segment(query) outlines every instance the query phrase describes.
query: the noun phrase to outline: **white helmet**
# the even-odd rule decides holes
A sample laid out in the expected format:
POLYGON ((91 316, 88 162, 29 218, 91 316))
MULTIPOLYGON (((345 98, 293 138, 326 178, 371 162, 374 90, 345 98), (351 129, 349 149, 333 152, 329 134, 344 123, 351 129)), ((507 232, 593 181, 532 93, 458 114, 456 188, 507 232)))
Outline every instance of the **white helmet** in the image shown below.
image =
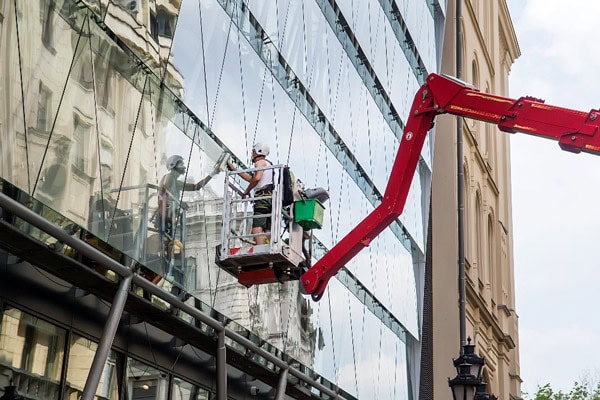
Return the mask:
POLYGON ((168 171, 170 171, 174 169, 177 165, 180 162, 184 162, 184 160, 182 156, 178 155, 171 155, 167 160, 167 167, 168 171))
POLYGON ((268 156, 270 151, 269 146, 266 144, 262 143, 258 142, 260 143, 255 143, 252 149, 257 155, 268 156))

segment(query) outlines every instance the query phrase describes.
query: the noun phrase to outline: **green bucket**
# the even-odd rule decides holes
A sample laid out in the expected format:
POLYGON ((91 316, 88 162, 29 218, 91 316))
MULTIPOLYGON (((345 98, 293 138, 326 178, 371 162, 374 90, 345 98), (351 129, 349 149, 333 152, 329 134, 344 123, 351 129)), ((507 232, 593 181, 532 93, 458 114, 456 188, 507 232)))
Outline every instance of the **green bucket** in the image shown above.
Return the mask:
POLYGON ((319 229, 322 227, 324 211, 324 206, 316 199, 305 199, 305 200, 294 201, 294 221, 300 225, 304 230, 319 229))

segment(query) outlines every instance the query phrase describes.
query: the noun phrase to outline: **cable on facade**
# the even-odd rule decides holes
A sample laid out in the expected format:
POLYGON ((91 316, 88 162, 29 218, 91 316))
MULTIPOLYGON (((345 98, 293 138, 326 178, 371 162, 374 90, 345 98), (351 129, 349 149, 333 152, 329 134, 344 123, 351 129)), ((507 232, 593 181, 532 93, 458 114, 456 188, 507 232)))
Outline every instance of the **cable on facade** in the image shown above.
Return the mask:
POLYGON ((242 111, 244 129, 245 145, 246 150, 251 147, 248 141, 247 115, 245 100, 244 72, 243 69, 242 57, 241 48, 241 39, 239 31, 238 32, 237 42, 238 46, 238 52, 239 68, 241 89, 242 111))
MULTIPOLYGON (((286 161, 286 164, 289 164, 290 158, 293 139, 293 135, 295 126, 296 114, 298 109, 295 105, 294 108, 292 119, 291 131, 286 161)), ((290 8, 290 4, 293 2, 288 2, 283 25, 283 29, 281 32, 279 43, 280 49, 283 49, 283 46, 285 38, 290 8)), ((279 25, 279 17, 277 17, 277 29, 278 33, 280 32, 279 25)), ((278 5, 276 9, 278 16, 278 5)), ((278 2, 275 3, 278 4, 278 2)))
POLYGON ((335 384, 338 385, 339 383, 339 367, 337 363, 336 355, 336 351, 335 341, 334 337, 335 337, 333 326, 332 315, 331 301, 331 297, 328 293, 327 299, 328 297, 328 304, 329 316, 330 328, 332 344, 332 350, 333 360, 335 375, 335 384))
POLYGON ((147 325, 148 323, 144 321, 143 323, 146 337, 146 340, 148 344, 148 348, 150 349, 151 354, 154 365, 158 365, 157 358, 156 360, 156 355, 151 343, 147 325))
POLYGON ((272 104, 274 124, 275 147, 275 153, 278 157, 280 156, 279 145, 278 123, 277 118, 277 110, 275 98, 275 94, 276 88, 273 75, 272 73, 270 74, 271 80, 271 84, 272 104))
MULTIPOLYGON (((216 108, 218 101, 223 73, 228 48, 230 40, 231 29, 233 24, 233 18, 230 18, 227 36, 221 64, 217 86, 214 99, 212 117, 210 115, 206 115, 209 121, 209 128, 212 128, 216 114, 216 108)), ((205 65, 206 61, 204 58, 203 62, 205 65)))
MULTIPOLYGON (((132 130, 132 133, 124 164, 125 168, 129 165, 129 160, 134 142, 135 136, 135 131, 137 127, 138 122, 141 108, 142 108, 144 95, 149 86, 149 76, 146 76, 143 87, 141 95, 140 102, 138 106, 134 123, 132 130)), ((109 228, 107 236, 107 244, 110 240, 114 224, 113 222, 116 216, 117 208, 120 198, 125 178, 126 178, 127 174, 122 174, 121 179, 117 193, 117 196, 110 220, 109 228)))
POLYGON ((393 394, 392 398, 397 398, 396 390, 398 386, 398 343, 397 339, 396 339, 394 365, 394 379, 393 390, 393 394))
POLYGON ((206 57, 205 50, 204 27, 202 13, 202 2, 198 0, 198 7, 200 23, 200 29, 202 58, 204 89, 204 93, 206 109, 206 119, 208 122, 210 117, 209 110, 208 90, 207 83, 206 57))
POLYGON ((286 160, 286 164, 289 164, 292 146, 294 132, 295 128, 295 124, 297 109, 297 107, 294 107, 292 118, 292 120, 290 136, 288 147, 286 160))
MULTIPOLYGON (((271 78, 272 102, 274 123, 275 145, 275 153, 279 159, 281 156, 279 149, 279 138, 278 129, 277 110, 275 97, 276 87, 274 79, 273 73, 270 74, 271 78)), ((275 7, 276 23, 279 19, 279 15, 277 1, 275 1, 275 7)), ((269 61, 271 61, 272 53, 268 52, 269 61)))
MULTIPOLYGON (((102 170, 101 165, 101 148, 100 131, 98 119, 97 101, 96 90, 96 71, 92 48, 91 41, 88 37, 88 41, 90 56, 90 61, 92 77, 92 87, 94 107, 94 111, 96 134, 97 157, 98 167, 98 171, 100 178, 100 182, 103 182, 102 170)), ((100 194, 102 199, 104 199, 104 189, 102 183, 100 186, 100 194)), ((89 28, 89 22, 88 24, 88 30, 89 28)), ((107 70, 106 73, 110 73, 107 70)))
POLYGON ((387 24, 384 23, 383 26, 384 41, 385 57, 386 72, 387 88, 388 94, 391 101, 392 88, 390 76, 389 54, 388 49, 388 35, 387 30, 389 29, 387 24))
MULTIPOLYGON (((281 344, 282 350, 282 352, 285 352, 285 346, 287 339, 287 329, 284 329, 282 312, 283 308, 284 301, 282 301, 283 295, 282 297, 283 285, 278 285, 277 288, 278 296, 279 316, 279 320, 281 336, 282 346, 281 344)), ((288 309, 288 315, 290 314, 288 309)))
POLYGON ((188 344, 183 344, 185 345, 179 346, 179 351, 173 363, 168 370, 171 373, 173 373, 176 365, 183 352, 183 350, 187 345, 188 344))
POLYGON ((382 352, 382 348, 383 324, 379 324, 379 351, 377 352, 378 356, 378 366, 377 381, 377 385, 375 385, 375 394, 376 392, 375 398, 381 398, 378 392, 381 387, 381 377, 382 373, 381 372, 382 356, 387 358, 387 355, 382 352))
MULTIPOLYGON (((164 83, 167 75, 168 66, 170 65, 170 60, 173 54, 172 49, 175 42, 175 34, 177 31, 177 26, 179 22, 179 18, 181 10, 182 4, 184 2, 180 2, 179 7, 176 14, 178 16, 175 19, 174 25, 172 29, 173 34, 171 40, 169 47, 167 58, 164 63, 164 70, 162 75, 160 78, 161 83, 164 83)), ((156 0, 154 0, 155 4, 155 10, 157 7, 156 0)), ((160 50, 159 55, 160 57, 160 50)))
MULTIPOLYGON (((357 360, 355 344, 355 336, 353 327, 354 323, 351 311, 350 314, 351 337, 352 343, 354 369, 355 377, 358 377, 357 368, 357 360)), ((353 122, 354 120, 354 113, 353 96, 349 96, 348 100, 349 102, 349 114, 350 132, 353 133, 355 131, 353 122)), ((364 343, 365 329, 366 306, 363 303, 362 308, 362 338, 361 343, 364 343)), ((350 81, 350 74, 348 64, 345 64, 345 73, 346 81, 350 81)), ((363 196, 361 200, 363 204, 361 209, 365 210, 369 207, 366 200, 363 196)), ((352 135, 354 149, 356 148, 357 140, 357 135, 352 135)), ((357 397, 360 398, 359 391, 358 379, 356 379, 356 383, 357 397)), ((370 259, 371 257, 370 265, 373 265, 370 248, 368 248, 370 259)), ((342 62, 343 52, 340 62, 342 62)), ((350 308, 351 307, 350 302, 348 302, 350 308)), ((341 189, 340 191, 340 198, 341 196, 341 189)), ((336 94, 336 100, 337 98, 337 92, 336 94)), ((338 210, 341 205, 341 201, 338 210)), ((353 0, 352 4, 354 4, 353 0)), ((341 77, 341 70, 340 75, 341 77)))
POLYGON ((357 361, 356 352, 356 348, 354 330, 353 328, 354 326, 352 314, 352 303, 350 299, 350 293, 346 289, 345 293, 348 298, 347 304, 348 304, 349 319, 352 353, 353 367, 355 387, 357 395, 357 398, 360 398, 360 393, 358 383, 357 361))
POLYGON ((159 171, 159 162, 157 158, 157 153, 156 155, 157 149, 156 137, 157 131, 156 133, 155 108, 152 106, 153 102, 152 98, 153 94, 152 88, 150 88, 149 95, 151 126, 152 138, 153 144, 154 166, 155 178, 154 182, 159 183, 158 169, 159 171))
POLYGON ((303 60, 304 72, 307 77, 307 89, 310 89, 311 84, 311 80, 308 76, 307 66, 308 62, 307 37, 306 31, 305 10, 305 2, 303 0, 301 3, 302 19, 302 23, 303 45, 303 60))
MULTIPOLYGON (((277 31, 279 35, 279 46, 282 51, 283 47, 286 31, 290 8, 290 6, 291 2, 287 1, 287 7, 285 12, 285 16, 283 24, 283 29, 280 29, 280 25, 279 18, 277 18, 277 31)), ((280 0, 276 0, 277 6, 280 0)))
MULTIPOLYGON (((56 123, 69 80, 70 75, 73 69, 76 60, 82 33, 80 33, 74 48, 74 54, 69 67, 65 80, 52 125, 48 136, 48 140, 39 165, 43 165, 45 161, 56 123)), ((25 100, 23 84, 22 69, 22 61, 20 49, 20 40, 18 20, 18 13, 15 11, 17 43, 19 58, 19 66, 21 81, 21 89, 23 112, 23 117, 24 125, 26 125, 25 115, 25 100)), ((28 167, 27 169, 28 179, 28 187, 30 188, 28 149, 27 131, 24 127, 26 159, 28 167)), ((40 168, 36 177, 35 183, 31 194, 33 196, 40 178, 41 168, 40 168)), ((83 32, 83 28, 88 19, 88 15, 87 13, 78 32, 83 32)), ((16 0, 14 2, 15 10, 17 9, 16 0)), ((47 11, 52 13, 52 10, 47 11)))
MULTIPOLYGON (((210 127, 210 113, 209 109, 208 86, 206 60, 205 42, 204 33, 204 27, 202 11, 202 2, 198 0, 198 8, 200 24, 200 28, 202 59, 203 72, 204 94, 206 109, 206 117, 209 122, 209 129, 210 127)), ((208 278, 208 287, 209 299, 211 300, 211 304, 214 304, 216 296, 217 288, 216 284, 214 287, 214 297, 213 294, 212 276, 211 272, 212 268, 207 268, 208 278)), ((217 280, 218 282, 218 275, 217 280)))
MULTIPOLYGON (((362 321, 361 325, 362 329, 361 330, 361 343, 365 343, 366 323, 366 319, 367 307, 363 302, 362 307, 362 321)), ((369 265, 373 265, 372 255, 371 252, 370 247, 366 250, 368 250, 369 257, 370 261, 369 260, 369 265)), ((362 200, 364 209, 368 206, 367 201, 364 197, 362 200)), ((361 353, 361 358, 363 357, 361 353)), ((373 269, 372 267, 371 270, 373 269)))
POLYGON ((261 110, 265 84, 266 76, 267 72, 267 68, 265 67, 263 74, 259 99, 255 124, 253 134, 252 140, 252 144, 254 144, 255 143, 257 134, 260 117, 261 110))
MULTIPOLYGON (((127 352, 127 362, 126 360, 127 367, 128 371, 129 369, 130 376, 134 378, 138 378, 146 376, 146 375, 150 368, 150 365, 146 364, 143 363, 143 362, 133 358, 127 352), (135 374, 131 365, 133 361, 137 361, 136 362, 141 364, 146 365, 146 366, 143 372, 142 372, 138 375, 135 374)), ((141 370, 141 368, 138 369, 141 370)))
MULTIPOLYGON (((21 50, 20 33, 16 0, 14 2, 15 12, 16 34, 19 69, 20 82, 22 114, 23 114, 23 128, 27 171, 28 189, 31 189, 31 181, 29 167, 29 154, 28 147, 27 126, 25 106, 25 96, 23 82, 23 64, 21 50)), ((51 136, 52 129, 40 165, 42 165, 46 155, 51 136)), ((41 167, 38 172, 32 193, 33 194, 37 185, 37 181, 41 172, 41 167)), ((53 12, 49 7, 48 13, 53 12)), ((79 42, 80 35, 77 42, 76 49, 79 42)), ((68 74, 67 76, 67 83, 68 81, 68 74)))
POLYGON ((332 124, 336 121, 337 109, 339 93, 341 79, 343 66, 344 66, 344 53, 340 51, 340 60, 338 64, 338 70, 336 86, 334 99, 331 109, 332 107, 332 124))
POLYGON ((68 289, 73 287, 72 285, 68 285, 61 282, 57 280, 53 279, 53 275, 46 273, 46 272, 35 265, 34 264, 30 264, 36 271, 46 279, 51 282, 58 286, 68 289))

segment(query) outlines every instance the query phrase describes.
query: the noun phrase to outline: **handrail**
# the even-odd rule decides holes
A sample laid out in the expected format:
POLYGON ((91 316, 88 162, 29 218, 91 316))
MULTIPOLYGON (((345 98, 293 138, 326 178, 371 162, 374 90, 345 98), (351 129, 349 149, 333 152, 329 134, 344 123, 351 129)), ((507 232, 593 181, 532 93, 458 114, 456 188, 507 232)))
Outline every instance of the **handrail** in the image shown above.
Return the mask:
POLYGON ((108 268, 123 278, 133 275, 132 280, 138 286, 169 304, 185 312, 218 332, 224 332, 226 336, 234 341, 243 345, 280 368, 289 370, 289 373, 313 387, 335 399, 345 400, 342 396, 306 375, 284 361, 258 346, 248 339, 229 329, 221 322, 203 313, 199 310, 187 304, 176 296, 166 291, 147 280, 79 238, 70 235, 62 229, 50 222, 15 200, 0 192, 0 208, 5 209, 27 222, 71 247, 92 260, 108 268))

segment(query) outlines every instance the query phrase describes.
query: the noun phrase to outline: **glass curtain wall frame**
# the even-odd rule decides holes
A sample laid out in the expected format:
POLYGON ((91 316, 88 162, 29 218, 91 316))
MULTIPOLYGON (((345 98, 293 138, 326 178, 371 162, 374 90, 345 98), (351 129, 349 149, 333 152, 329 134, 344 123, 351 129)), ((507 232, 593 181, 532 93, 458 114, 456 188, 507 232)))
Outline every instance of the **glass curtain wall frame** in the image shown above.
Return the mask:
MULTIPOLYGON (((8 385, 15 385, 18 394, 29 399, 43 400, 50 399, 77 399, 81 396, 98 344, 93 341, 43 320, 11 306, 7 306, 1 310, 0 333, 0 395, 8 385), (61 378, 64 363, 66 376, 61 378), (64 392, 60 391, 64 385, 64 392)), ((121 398, 140 399, 150 397, 154 399, 180 399, 209 400, 215 393, 166 372, 111 349, 100 379, 100 383, 96 392, 96 399, 117 400, 121 398)))
MULTIPOLYGON (((137 126, 137 124, 134 128, 134 129, 138 129, 137 126)), ((138 134, 136 131, 136 136, 138 134)), ((177 125, 177 123, 173 124, 176 125, 177 125)), ((145 90, 144 93, 146 93, 145 90)), ((267 82, 268 84, 268 81, 267 82)), ((140 92, 141 94, 141 91, 140 92)), ((183 118, 182 119, 183 121, 183 118)), ((133 131, 132 130, 132 132, 133 132, 133 131)), ((101 161, 101 163, 102 163, 102 162, 101 161)), ((158 168, 157 167, 157 169, 158 169, 158 168)), ((159 173, 159 175, 160 175, 160 174, 159 173)))

